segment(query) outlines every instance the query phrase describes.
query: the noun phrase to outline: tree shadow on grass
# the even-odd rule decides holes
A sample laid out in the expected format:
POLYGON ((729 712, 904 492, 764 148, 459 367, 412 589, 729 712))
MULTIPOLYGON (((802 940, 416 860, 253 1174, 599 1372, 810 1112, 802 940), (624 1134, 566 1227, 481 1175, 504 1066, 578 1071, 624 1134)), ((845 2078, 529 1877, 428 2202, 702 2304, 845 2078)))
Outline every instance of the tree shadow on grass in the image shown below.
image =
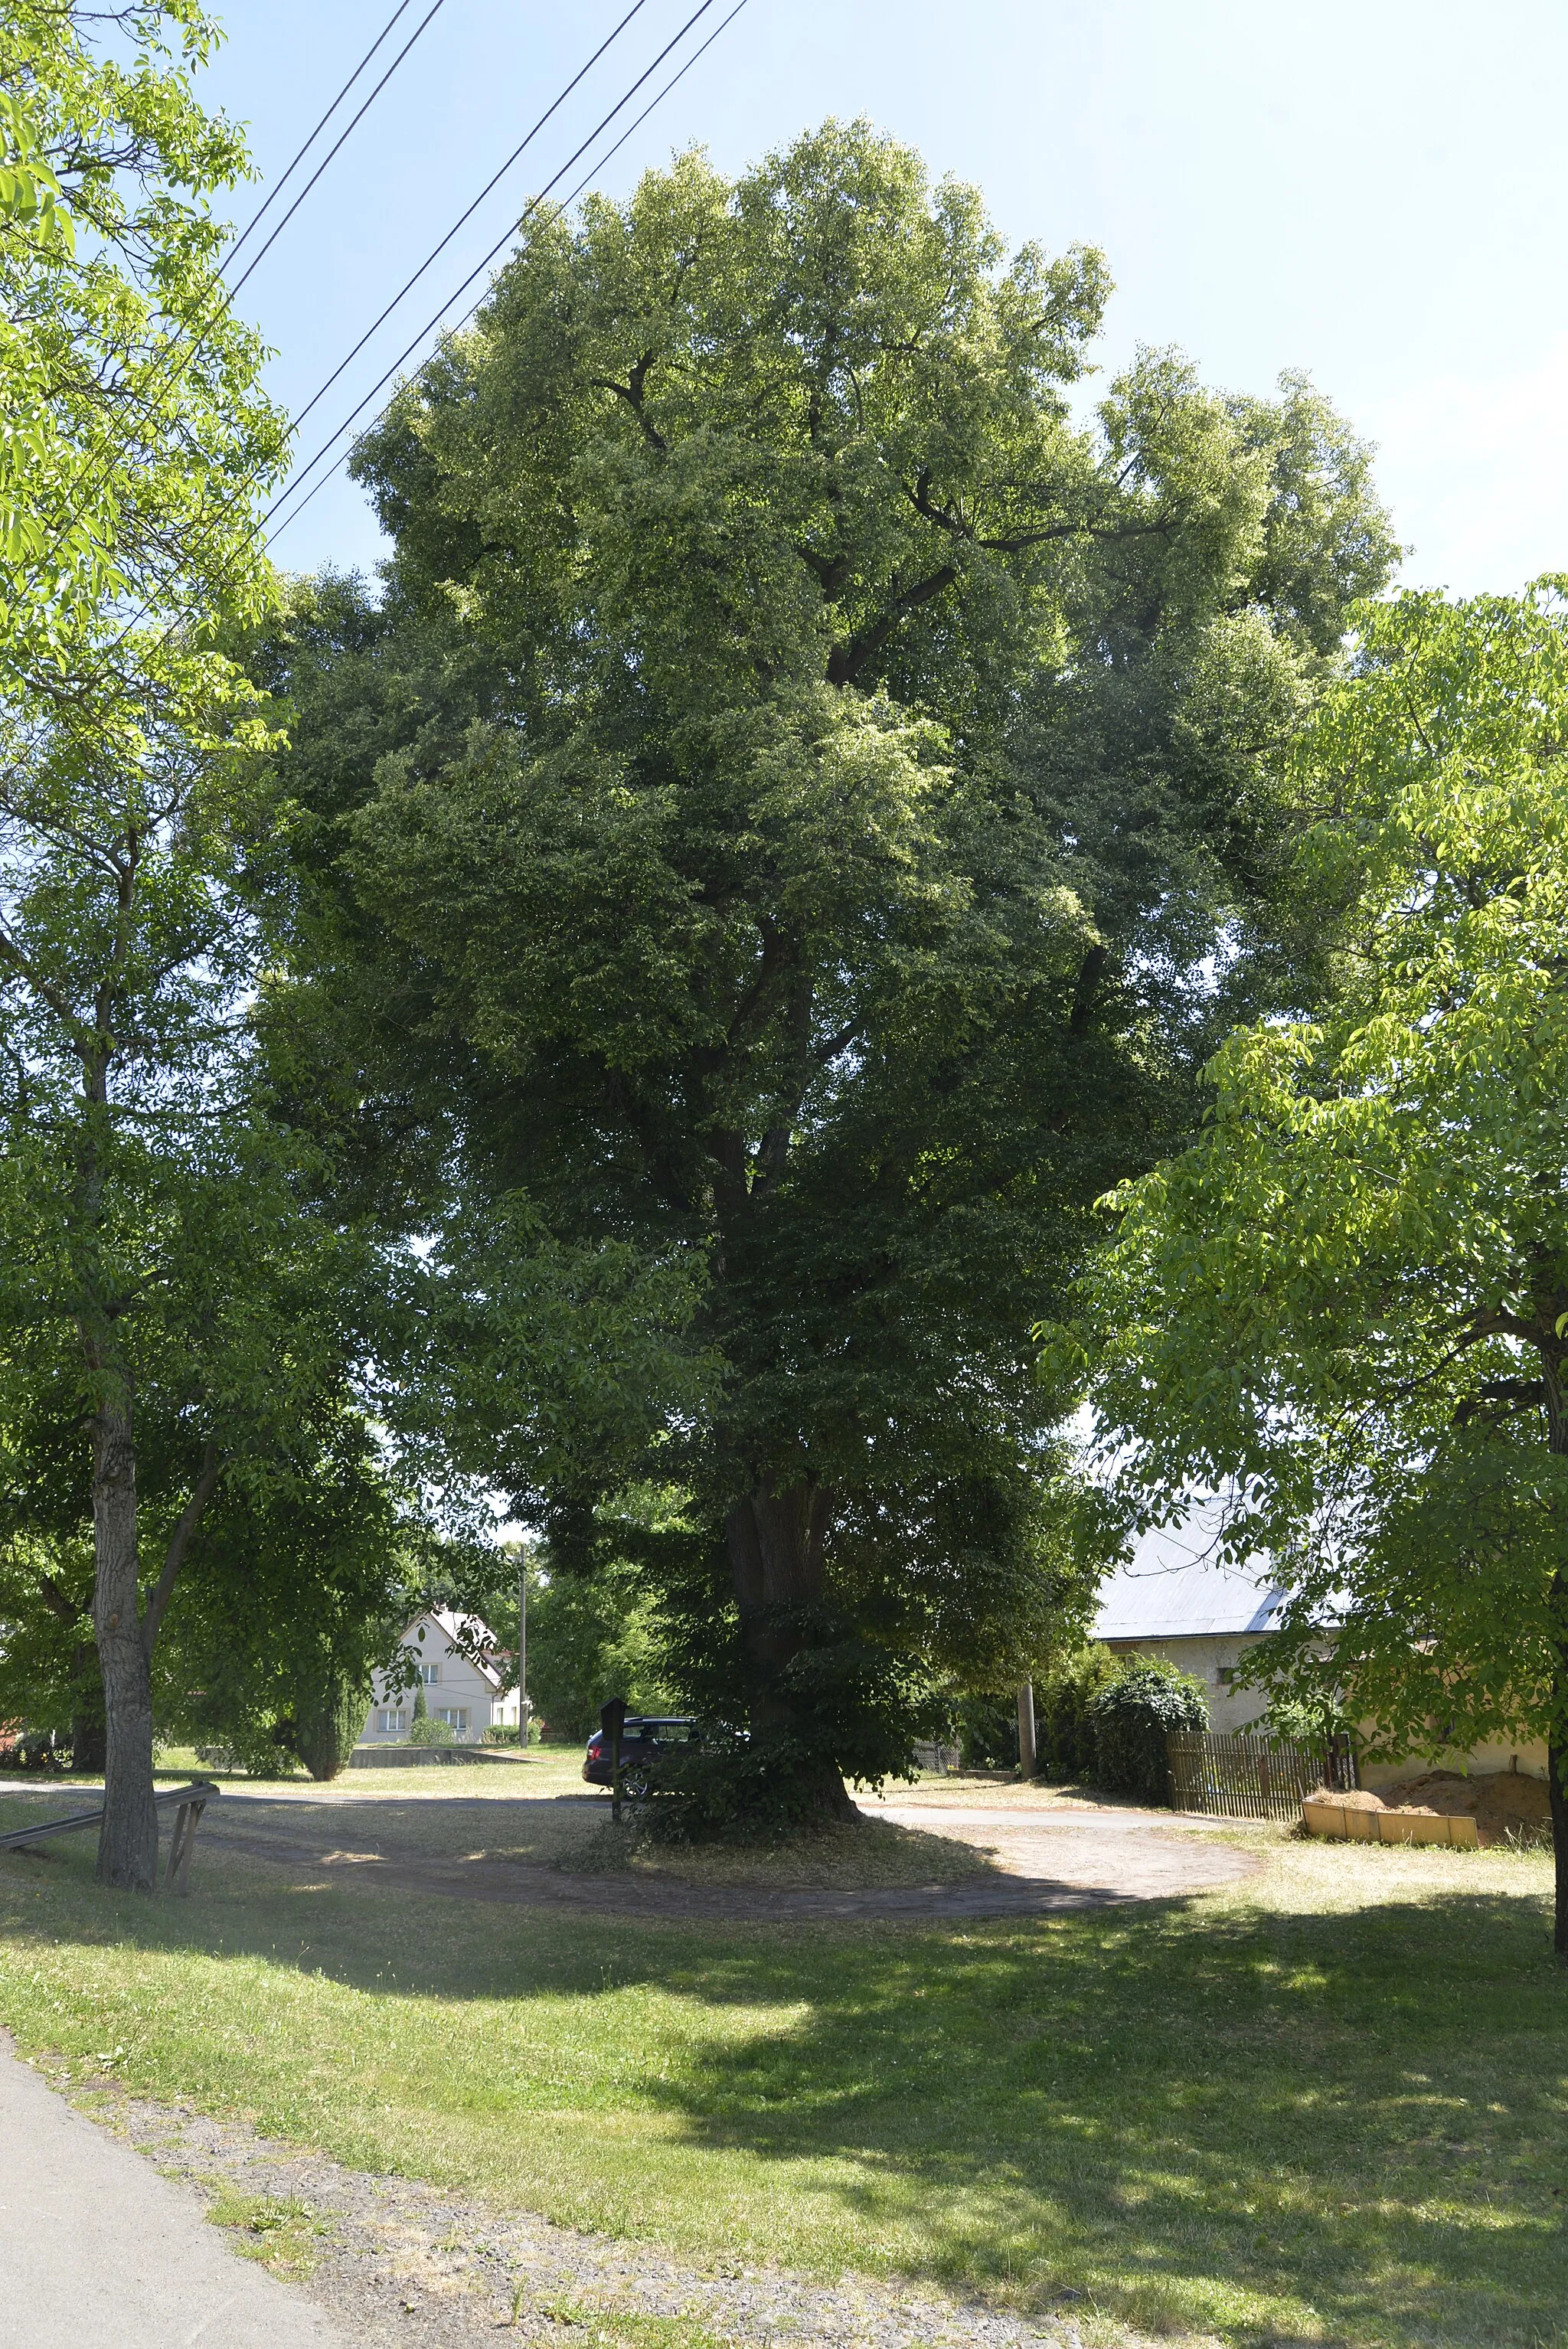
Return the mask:
MULTIPOLYGON (((779 2256, 812 2224, 875 2245, 889 2265, 931 2280, 1017 2287, 1037 2300, 1069 2287, 1140 2323, 1369 2344, 1533 2344, 1556 2340, 1568 2301, 1568 1984, 1551 1964, 1542 1901, 1460 1889, 1331 1914, 1176 1902, 949 1927, 664 1925, 289 1887, 223 1871, 191 1903, 105 1902, 73 1867, 55 1877, 51 1930, 181 1953, 258 1958, 382 1998, 499 2003, 525 2021, 538 2002, 631 1999, 612 2084, 587 2072, 572 2089, 590 2129, 597 2098, 613 2091, 620 2116, 649 2114, 648 2189, 668 2146, 771 2181, 779 2256), (680 2002, 681 2033, 640 2066, 634 2054, 649 1990, 680 2002)), ((41 1869, 12 1861, 0 1878, 0 1910, 25 1923, 41 1869)), ((413 2086, 437 2105, 447 2091, 436 2075, 413 2086)), ((493 2127, 517 2126, 502 2097, 493 2127)))
POLYGON ((1338 1916, 1228 1912, 1173 1903, 965 1936, 936 1955, 926 1942, 889 1946, 812 1998, 809 2018, 790 2031, 715 2044, 664 2095, 696 2139, 781 2165, 835 2153, 836 2190, 875 2234, 900 2233, 916 2214, 934 2272, 1081 2289, 1134 2318, 1390 2344, 1555 2342, 1568 2302, 1568 1984, 1551 1964, 1542 1909, 1508 1896, 1455 1893, 1338 1916))

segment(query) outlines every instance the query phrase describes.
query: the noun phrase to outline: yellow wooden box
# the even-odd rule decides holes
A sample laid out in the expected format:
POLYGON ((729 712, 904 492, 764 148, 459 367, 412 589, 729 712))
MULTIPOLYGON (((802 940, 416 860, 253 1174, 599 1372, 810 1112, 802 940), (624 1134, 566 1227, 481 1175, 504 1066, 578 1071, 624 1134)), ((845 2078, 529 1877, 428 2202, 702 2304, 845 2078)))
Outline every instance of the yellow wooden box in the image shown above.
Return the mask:
POLYGON ((1479 1848, 1479 1837, 1476 1820, 1468 1815, 1425 1815, 1408 1812, 1368 1810, 1329 1801, 1303 1801, 1303 1816, 1310 1834, 1326 1837, 1479 1848))

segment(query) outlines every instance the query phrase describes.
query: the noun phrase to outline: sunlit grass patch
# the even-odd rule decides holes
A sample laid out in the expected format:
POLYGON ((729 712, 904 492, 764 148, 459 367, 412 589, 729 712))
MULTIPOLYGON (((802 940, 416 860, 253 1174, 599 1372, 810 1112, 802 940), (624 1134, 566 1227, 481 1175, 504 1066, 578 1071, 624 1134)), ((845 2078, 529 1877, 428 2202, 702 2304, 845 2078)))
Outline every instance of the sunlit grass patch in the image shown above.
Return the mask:
POLYGON ((1547 1864, 1536 1856, 1261 1842, 1262 1875, 1202 1899, 943 1927, 746 1925, 667 1925, 340 1888, 306 1889, 201 1850, 189 1902, 116 1900, 92 1886, 90 1837, 46 1866, 0 1858, 0 2014, 28 2051, 61 2050, 73 2075, 232 2115, 364 2169, 405 2171, 578 2226, 656 2240, 695 2258, 774 2259, 806 2271, 897 2273, 1116 2327, 1375 2349, 1526 2349, 1552 2341, 1568 2304, 1568 1985, 1550 1961, 1547 1864))
POLYGON ((286 2280, 304 2280, 314 2271, 319 2255, 317 2239, 325 2231, 322 2220, 299 2199, 239 2194, 227 2182, 214 2180, 214 2198, 206 2214, 211 2224, 232 2233, 233 2249, 286 2280))

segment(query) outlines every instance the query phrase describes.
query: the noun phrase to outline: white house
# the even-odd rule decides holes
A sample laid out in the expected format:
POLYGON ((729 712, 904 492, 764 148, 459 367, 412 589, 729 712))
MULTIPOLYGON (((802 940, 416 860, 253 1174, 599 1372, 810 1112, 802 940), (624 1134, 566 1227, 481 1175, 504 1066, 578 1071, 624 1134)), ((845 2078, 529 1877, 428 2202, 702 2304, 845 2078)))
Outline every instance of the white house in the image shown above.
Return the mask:
MULTIPOLYGON (((490 1727, 518 1727, 519 1698, 515 1685, 507 1688, 505 1668, 512 1660, 500 1651, 492 1631, 479 1619, 436 1609, 415 1619, 402 1634, 401 1647, 414 1657, 429 1717, 447 1723, 458 1743, 480 1743, 490 1727)), ((374 1679, 372 1706, 358 1742, 362 1745, 407 1744, 414 1717, 413 1687, 399 1689, 389 1685, 395 1675, 379 1671, 374 1679)))

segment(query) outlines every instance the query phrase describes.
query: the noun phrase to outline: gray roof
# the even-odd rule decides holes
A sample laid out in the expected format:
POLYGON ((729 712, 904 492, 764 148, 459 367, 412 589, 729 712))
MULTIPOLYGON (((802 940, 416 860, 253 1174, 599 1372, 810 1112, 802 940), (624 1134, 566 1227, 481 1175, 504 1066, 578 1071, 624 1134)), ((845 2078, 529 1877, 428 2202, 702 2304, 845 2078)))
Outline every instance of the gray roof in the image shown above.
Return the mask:
POLYGON ((1092 1636, 1100 1640, 1164 1639, 1264 1632, 1274 1628, 1289 1590, 1274 1578, 1271 1560, 1256 1556, 1241 1568, 1219 1562, 1216 1507, 1202 1504, 1176 1526, 1151 1530, 1139 1539, 1130 1561, 1113 1571, 1101 1587, 1092 1636))

